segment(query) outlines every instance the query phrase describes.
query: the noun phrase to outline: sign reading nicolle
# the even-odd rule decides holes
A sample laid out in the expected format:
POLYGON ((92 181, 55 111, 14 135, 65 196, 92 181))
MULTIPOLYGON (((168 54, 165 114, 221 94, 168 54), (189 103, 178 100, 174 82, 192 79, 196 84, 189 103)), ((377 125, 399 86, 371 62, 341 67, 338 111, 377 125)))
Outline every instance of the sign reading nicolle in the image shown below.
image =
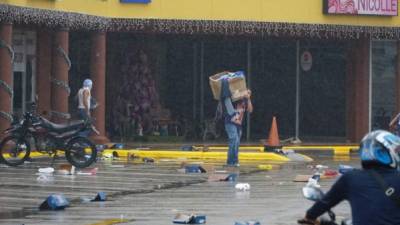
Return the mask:
POLYGON ((323 0, 323 14, 337 14, 360 15, 367 15, 388 16, 398 16, 398 0, 323 0))

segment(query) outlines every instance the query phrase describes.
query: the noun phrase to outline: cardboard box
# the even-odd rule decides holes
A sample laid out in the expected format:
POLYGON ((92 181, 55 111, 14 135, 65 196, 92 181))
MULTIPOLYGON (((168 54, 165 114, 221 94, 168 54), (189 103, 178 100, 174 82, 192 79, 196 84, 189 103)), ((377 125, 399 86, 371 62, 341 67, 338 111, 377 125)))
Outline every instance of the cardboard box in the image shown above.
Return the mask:
MULTIPOLYGON (((244 76, 242 77, 238 77, 228 78, 229 86, 229 87, 231 94, 232 101, 236 101, 242 99, 246 96, 247 92, 247 89, 245 77, 244 76)), ((218 73, 209 77, 209 81, 212 91, 215 100, 220 100, 220 99, 222 80, 221 78, 225 75, 227 75, 232 72, 225 71, 224 72, 218 73)))

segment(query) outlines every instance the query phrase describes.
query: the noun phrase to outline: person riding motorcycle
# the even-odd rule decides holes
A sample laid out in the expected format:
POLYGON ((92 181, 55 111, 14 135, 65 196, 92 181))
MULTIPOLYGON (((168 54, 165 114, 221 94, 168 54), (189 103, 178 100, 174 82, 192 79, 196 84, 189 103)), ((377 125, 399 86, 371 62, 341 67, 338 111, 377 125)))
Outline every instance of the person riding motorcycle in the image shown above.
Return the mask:
POLYGON ((325 196, 321 200, 316 202, 307 212, 303 219, 298 220, 298 224, 320 224, 317 218, 329 210, 343 200, 348 200, 352 210, 352 219, 353 225, 400 225, 400 176, 399 172, 400 164, 400 138, 392 133, 382 130, 376 130, 365 135, 360 144, 360 154, 362 169, 353 171, 346 173, 340 177, 325 196))

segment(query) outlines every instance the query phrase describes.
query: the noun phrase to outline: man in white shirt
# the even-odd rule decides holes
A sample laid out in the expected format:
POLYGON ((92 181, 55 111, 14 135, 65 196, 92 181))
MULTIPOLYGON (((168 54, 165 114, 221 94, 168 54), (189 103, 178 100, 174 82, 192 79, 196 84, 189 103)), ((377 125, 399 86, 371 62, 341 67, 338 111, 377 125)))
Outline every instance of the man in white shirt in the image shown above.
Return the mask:
POLYGON ((83 120, 86 120, 90 118, 91 91, 93 84, 92 80, 88 79, 85 79, 83 83, 83 87, 78 91, 78 103, 79 118, 83 120))

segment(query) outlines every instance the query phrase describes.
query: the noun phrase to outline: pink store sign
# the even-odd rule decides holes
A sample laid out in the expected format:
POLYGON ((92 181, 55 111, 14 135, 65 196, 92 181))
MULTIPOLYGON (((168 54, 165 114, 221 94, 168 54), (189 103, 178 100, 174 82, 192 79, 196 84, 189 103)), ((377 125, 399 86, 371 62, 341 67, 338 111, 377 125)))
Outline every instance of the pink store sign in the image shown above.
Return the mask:
POLYGON ((324 14, 339 14, 362 15, 367 15, 388 16, 398 16, 398 0, 323 0, 323 10, 324 14))

